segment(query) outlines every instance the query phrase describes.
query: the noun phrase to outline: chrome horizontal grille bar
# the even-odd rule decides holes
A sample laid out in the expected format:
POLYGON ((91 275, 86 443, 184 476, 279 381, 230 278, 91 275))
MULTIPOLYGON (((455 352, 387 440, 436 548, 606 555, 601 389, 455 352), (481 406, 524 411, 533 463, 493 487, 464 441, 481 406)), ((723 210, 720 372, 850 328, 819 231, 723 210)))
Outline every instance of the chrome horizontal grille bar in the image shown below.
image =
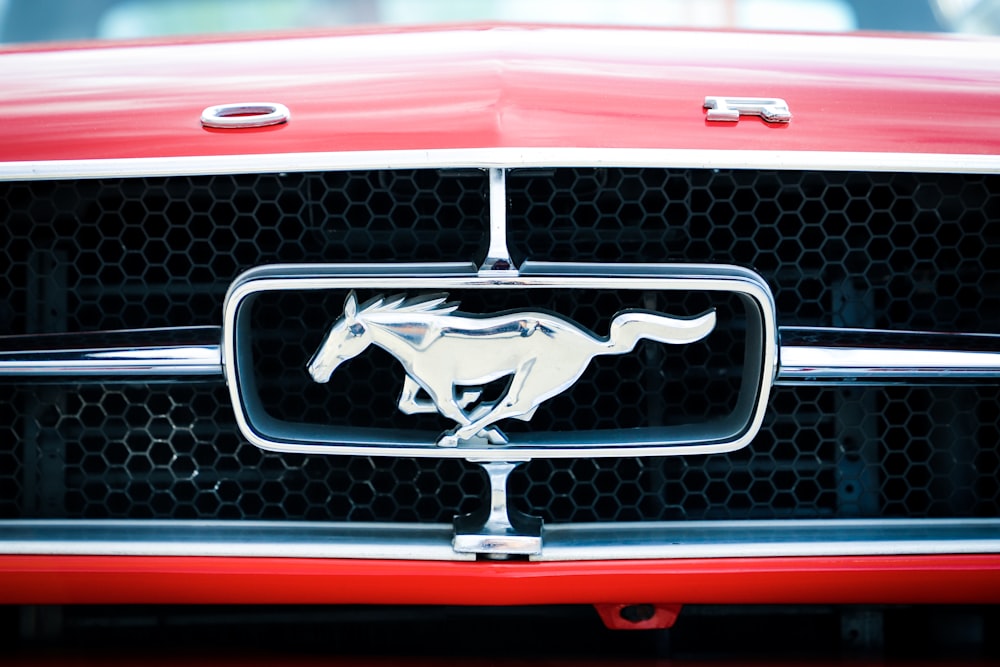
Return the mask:
POLYGON ((751 169, 822 169, 834 171, 961 173, 1000 173, 1000 156, 975 154, 746 150, 723 150, 647 148, 500 147, 421 150, 400 150, 196 156, 145 158, 0 162, 0 179, 7 181, 65 180, 83 178, 103 178, 185 176, 212 174, 238 174, 366 169, 447 168, 462 165, 472 168, 539 168, 591 166, 659 167, 666 164, 682 167, 715 169, 726 168, 751 169))
MULTIPOLYGON (((860 556, 1000 553, 1000 519, 961 519, 957 520, 843 520, 671 522, 561 525, 545 527, 543 551, 533 561, 822 556, 860 556)), ((0 522, 0 554, 35 555, 194 556, 241 557, 364 558, 419 560, 470 560, 473 556, 453 551, 451 524, 400 525, 371 523, 176 521, 65 521, 15 520, 0 522)))
POLYGON ((649 524, 586 524, 554 526, 546 530, 542 560, 596 560, 686 558, 844 556, 865 556, 1000 553, 1000 520, 987 519, 855 520, 765 521, 702 521, 649 524))
MULTIPOLYGON (((1000 335, 972 334, 949 334, 851 329, 780 327, 780 363, 776 384, 788 386, 803 384, 831 385, 845 383, 880 385, 895 384, 949 384, 958 381, 978 381, 993 384, 1000 379, 1000 335)), ((71 377, 76 381, 92 380, 102 382, 156 380, 194 376, 223 377, 219 327, 180 328, 53 335, 0 337, 0 377, 51 379, 71 377)))
POLYGON ((85 521, 12 520, 0 522, 0 554, 45 555, 186 556, 395 559, 418 560, 474 560, 475 554, 456 554, 451 547, 452 526, 445 524, 393 524, 243 521, 85 521))
POLYGON ((192 376, 222 376, 220 343, 221 328, 207 326, 202 327, 155 329, 124 331, 0 337, 0 377, 43 378, 98 378, 102 381, 171 379, 192 376))
POLYGON ((958 380, 997 380, 1000 376, 1000 335, 974 334, 951 334, 848 329, 781 327, 780 332, 780 368, 776 383, 786 385, 805 383, 834 384, 849 382, 881 385, 935 382, 947 383, 958 380))

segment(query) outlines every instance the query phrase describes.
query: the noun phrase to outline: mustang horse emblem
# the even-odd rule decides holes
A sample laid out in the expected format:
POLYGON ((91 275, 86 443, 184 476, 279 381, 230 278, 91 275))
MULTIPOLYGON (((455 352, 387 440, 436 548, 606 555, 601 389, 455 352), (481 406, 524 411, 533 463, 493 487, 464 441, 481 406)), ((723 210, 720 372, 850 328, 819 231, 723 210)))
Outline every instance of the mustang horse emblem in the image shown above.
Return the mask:
POLYGON ((398 406, 406 414, 438 412, 458 425, 438 438, 437 446, 452 447, 474 438, 484 438, 491 444, 505 444, 508 438, 493 424, 508 417, 529 421, 541 403, 571 387, 583 373, 594 356, 628 353, 643 339, 672 344, 692 343, 706 337, 716 326, 714 309, 692 318, 666 316, 644 311, 627 310, 616 315, 610 324, 610 335, 604 339, 571 321, 550 313, 519 311, 490 316, 457 315, 458 302, 446 303, 446 293, 409 299, 402 295, 387 298, 379 297, 360 306, 353 290, 346 299, 343 315, 336 320, 306 367, 314 381, 325 384, 339 364, 356 356, 373 343, 390 353, 403 365, 406 375, 398 406), (479 401, 486 384, 505 377, 510 377, 503 395, 492 401, 479 401), (422 388, 431 400, 417 396, 422 388))

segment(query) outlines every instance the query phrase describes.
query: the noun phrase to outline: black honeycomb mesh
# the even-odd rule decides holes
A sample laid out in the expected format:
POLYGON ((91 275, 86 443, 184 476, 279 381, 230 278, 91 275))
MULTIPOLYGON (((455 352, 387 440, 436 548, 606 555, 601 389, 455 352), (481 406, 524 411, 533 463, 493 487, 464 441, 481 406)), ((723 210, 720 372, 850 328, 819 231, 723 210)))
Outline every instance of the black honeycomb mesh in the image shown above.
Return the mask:
MULTIPOLYGON (((454 513, 476 509, 486 481, 478 466, 460 461, 290 455, 265 452, 242 441, 236 429, 225 388, 213 385, 1 387, 5 409, 18 415, 0 425, 1 440, 7 444, 0 461, 0 517, 87 518, 182 518, 419 521, 450 521, 454 513)), ((1000 517, 1000 454, 998 447, 1000 389, 994 388, 896 388, 776 389, 762 432, 749 447, 726 455, 531 462, 514 472, 509 486, 515 505, 550 522, 772 518, 1000 517)))
POLYGON ((0 237, 0 271, 9 288, 0 310, 0 333, 7 334, 220 324, 224 293, 238 273, 255 266, 278 263, 391 261, 481 261, 485 255, 486 185, 482 171, 421 170, 298 174, 118 179, 0 183, 0 220, 4 220, 4 235, 0 237))
MULTIPOLYGON (((666 169, 559 169, 513 171, 508 178, 510 242, 514 259, 620 262, 727 262, 754 268, 772 284, 781 324, 998 332, 1000 327, 1000 176, 666 169)), ((485 253, 487 175, 481 171, 416 171, 0 183, 0 270, 9 290, 0 305, 0 333, 30 333, 219 323, 222 297, 233 278, 248 267, 277 262, 481 261, 485 253)), ((485 479, 476 465, 453 461, 305 456, 262 452, 239 437, 225 389, 219 385, 29 386, 6 383, 0 394, 0 517, 271 518, 322 520, 441 521, 480 504, 485 479)), ((511 477, 515 505, 550 521, 759 518, 1000 516, 1000 389, 969 386, 954 388, 775 389, 764 428, 750 447, 730 454, 698 457, 530 462, 511 477)), ((628 420, 641 399, 619 399, 648 390, 647 368, 601 368, 573 400, 554 399, 547 419, 556 427, 614 427, 628 420)), ((550 306, 604 334, 610 306, 599 298, 550 306)), ((373 419, 396 419, 394 385, 350 404, 373 419)), ((728 384, 682 399, 683 410, 712 412, 728 384)), ((326 325, 343 304, 339 294, 320 314, 300 319, 302 328, 326 325)), ((371 374, 401 377, 391 358, 357 360, 371 374)), ((288 342, 267 352, 277 365, 310 350, 288 342)), ((486 313, 520 305, 496 302, 468 309, 486 313)))
POLYGON ((531 259, 613 262, 697 262, 730 263, 753 268, 765 277, 773 288, 780 324, 974 332, 1000 332, 1000 264, 991 256, 1000 244, 1000 175, 821 172, 685 169, 568 169, 513 171, 508 178, 510 240, 515 262, 531 259))
MULTIPOLYGON (((510 246, 516 262, 526 258, 568 261, 733 263, 758 270, 772 285, 783 324, 993 332, 1000 329, 1000 267, 988 255, 1000 242, 1000 175, 677 169, 567 169, 512 171, 508 178, 510 246)), ((0 183, 0 216, 6 227, 0 241, 0 268, 10 290, 0 309, 0 333, 18 333, 218 324, 223 293, 239 271, 276 262, 481 261, 485 253, 487 179, 483 171, 421 170, 0 183)))
POLYGON ((237 430, 225 388, 216 384, 199 385, 49 386, 16 389, 4 387, 3 404, 16 409, 20 417, 0 427, 4 442, 17 442, 10 452, 15 465, 0 473, 4 491, 0 506, 0 517, 179 518, 338 520, 449 521, 456 511, 471 511, 477 505, 485 480, 479 467, 459 461, 289 455, 266 452, 243 441, 237 430), (35 472, 20 477, 20 467, 35 472))
POLYGON ((523 510, 542 508, 551 522, 818 518, 1000 517, 1000 453, 998 447, 1000 389, 893 388, 885 389, 775 389, 762 431, 749 447, 724 455, 674 457, 665 459, 618 459, 567 461, 533 461, 511 475, 511 491, 515 493, 514 504, 523 510))

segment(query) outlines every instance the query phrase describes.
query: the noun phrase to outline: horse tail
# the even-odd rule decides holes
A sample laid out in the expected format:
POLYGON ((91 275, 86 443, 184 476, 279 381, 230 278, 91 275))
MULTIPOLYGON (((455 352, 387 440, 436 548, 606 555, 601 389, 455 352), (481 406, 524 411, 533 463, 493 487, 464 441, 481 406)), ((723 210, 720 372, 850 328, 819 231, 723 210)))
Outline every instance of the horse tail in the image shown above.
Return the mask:
POLYGON ((691 317, 675 317, 640 311, 626 311, 615 317, 611 324, 610 335, 607 345, 610 353, 623 353, 633 350, 639 339, 647 339, 668 344, 683 344, 692 343, 702 339, 714 330, 717 320, 716 311, 712 309, 700 315, 691 317))

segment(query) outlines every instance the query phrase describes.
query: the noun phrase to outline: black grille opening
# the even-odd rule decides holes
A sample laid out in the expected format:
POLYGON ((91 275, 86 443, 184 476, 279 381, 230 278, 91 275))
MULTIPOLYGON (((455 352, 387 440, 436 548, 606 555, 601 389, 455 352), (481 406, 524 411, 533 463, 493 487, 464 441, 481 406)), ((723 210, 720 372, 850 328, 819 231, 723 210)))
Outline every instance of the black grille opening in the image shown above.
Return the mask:
POLYGON ((486 178, 482 170, 414 170, 406 171, 367 171, 0 183, 0 219, 4 220, 6 234, 0 238, 0 267, 10 288, 0 312, 0 333, 9 334, 220 324, 223 297, 235 276, 252 267, 273 263, 483 261, 486 251, 487 209, 486 178))
POLYGON ((783 325, 837 326, 941 331, 1000 332, 1000 268, 988 252, 1000 246, 1000 175, 774 171, 722 169, 602 168, 516 169, 508 176, 510 247, 515 263, 526 259, 613 262, 696 262, 729 263, 754 269, 767 279, 775 295, 779 321, 783 325))
MULTIPOLYGON (((782 324, 980 332, 1000 331, 1000 269, 988 256, 1000 241, 1000 175, 635 168, 513 169, 508 176, 509 242, 514 260, 731 263, 755 269, 772 284, 782 324)), ((0 309, 0 332, 21 333, 218 324, 224 290, 239 272, 260 264, 318 262, 483 261, 486 252, 487 180, 483 170, 411 170, 19 182, 0 184, 0 211, 7 233, 0 241, 0 260, 11 291, 0 309)))
POLYGON ((21 415, 15 425, 4 425, 4 441, 16 443, 9 451, 15 463, 0 473, 0 483, 16 491, 0 500, 0 517, 231 519, 388 521, 450 521, 455 513, 473 511, 486 480, 478 466, 459 461, 289 455, 266 452, 243 441, 237 429, 225 387, 214 384, 197 385, 49 386, 5 390, 5 404, 15 406, 21 415))
MULTIPOLYGON (((19 415, 1 424, 0 434, 7 445, 0 456, 0 517, 352 520, 403 522, 450 522, 455 514, 475 510, 484 500, 485 478, 479 466, 456 460, 293 455, 266 452, 240 439, 224 386, 206 385, 168 385, 0 387, 2 404, 19 415)), ((746 448, 729 454, 679 457, 533 461, 514 471, 509 486, 515 506, 553 523, 600 521, 696 520, 776 518, 1000 517, 999 388, 911 388, 776 389, 761 434, 746 448)))
POLYGON ((1000 389, 889 388, 805 389, 776 389, 761 432, 749 447, 729 454, 670 458, 569 461, 532 461, 512 475, 511 488, 522 511, 543 507, 550 522, 675 520, 979 517, 996 517, 1000 511, 1000 452, 996 411, 1000 389))
MULTIPOLYGON (((781 324, 1000 333, 1000 264, 992 260, 1000 241, 1000 175, 682 169, 514 169, 507 175, 509 239, 513 260, 730 263, 754 269, 770 282, 781 324)), ((0 268, 9 290, 0 305, 0 333, 9 334, 220 324, 222 298, 235 276, 251 267, 280 262, 482 262, 487 248, 488 181, 485 170, 423 170, 45 181, 0 184, 0 268)), ((445 522, 482 504, 485 481, 479 466, 457 461, 290 455, 265 452, 241 440, 226 391, 221 385, 21 385, 0 383, 0 518, 185 518, 416 521, 445 522)), ((773 391, 763 431, 746 449, 724 455, 669 458, 534 461, 518 469, 509 481, 514 505, 549 522, 789 518, 997 517, 1000 513, 1000 389, 969 387, 780 388, 773 391)), ((595 361, 591 376, 571 393, 551 400, 530 425, 556 429, 634 427, 654 394, 660 415, 712 415, 731 399, 731 379, 700 371, 738 362, 740 347, 712 340, 706 347, 670 348, 664 373, 648 372, 659 345, 643 345, 631 360, 595 361), (660 384, 685 372, 705 375, 694 391, 672 396, 660 384)), ((392 358, 374 351, 356 384, 331 397, 293 378, 273 381, 274 410, 323 416, 337 400, 357 418, 434 431, 451 426, 434 416, 404 417, 394 407, 402 374, 392 358)), ((343 295, 332 295, 328 304, 275 305, 285 328, 273 342, 262 337, 259 358, 280 373, 297 368, 343 305, 343 295)), ((604 335, 609 319, 622 305, 621 294, 552 294, 547 306, 604 335)), ((485 313, 524 307, 516 295, 480 303, 471 295, 459 295, 468 310, 485 313)), ((688 315, 703 306, 681 303, 688 315)))

